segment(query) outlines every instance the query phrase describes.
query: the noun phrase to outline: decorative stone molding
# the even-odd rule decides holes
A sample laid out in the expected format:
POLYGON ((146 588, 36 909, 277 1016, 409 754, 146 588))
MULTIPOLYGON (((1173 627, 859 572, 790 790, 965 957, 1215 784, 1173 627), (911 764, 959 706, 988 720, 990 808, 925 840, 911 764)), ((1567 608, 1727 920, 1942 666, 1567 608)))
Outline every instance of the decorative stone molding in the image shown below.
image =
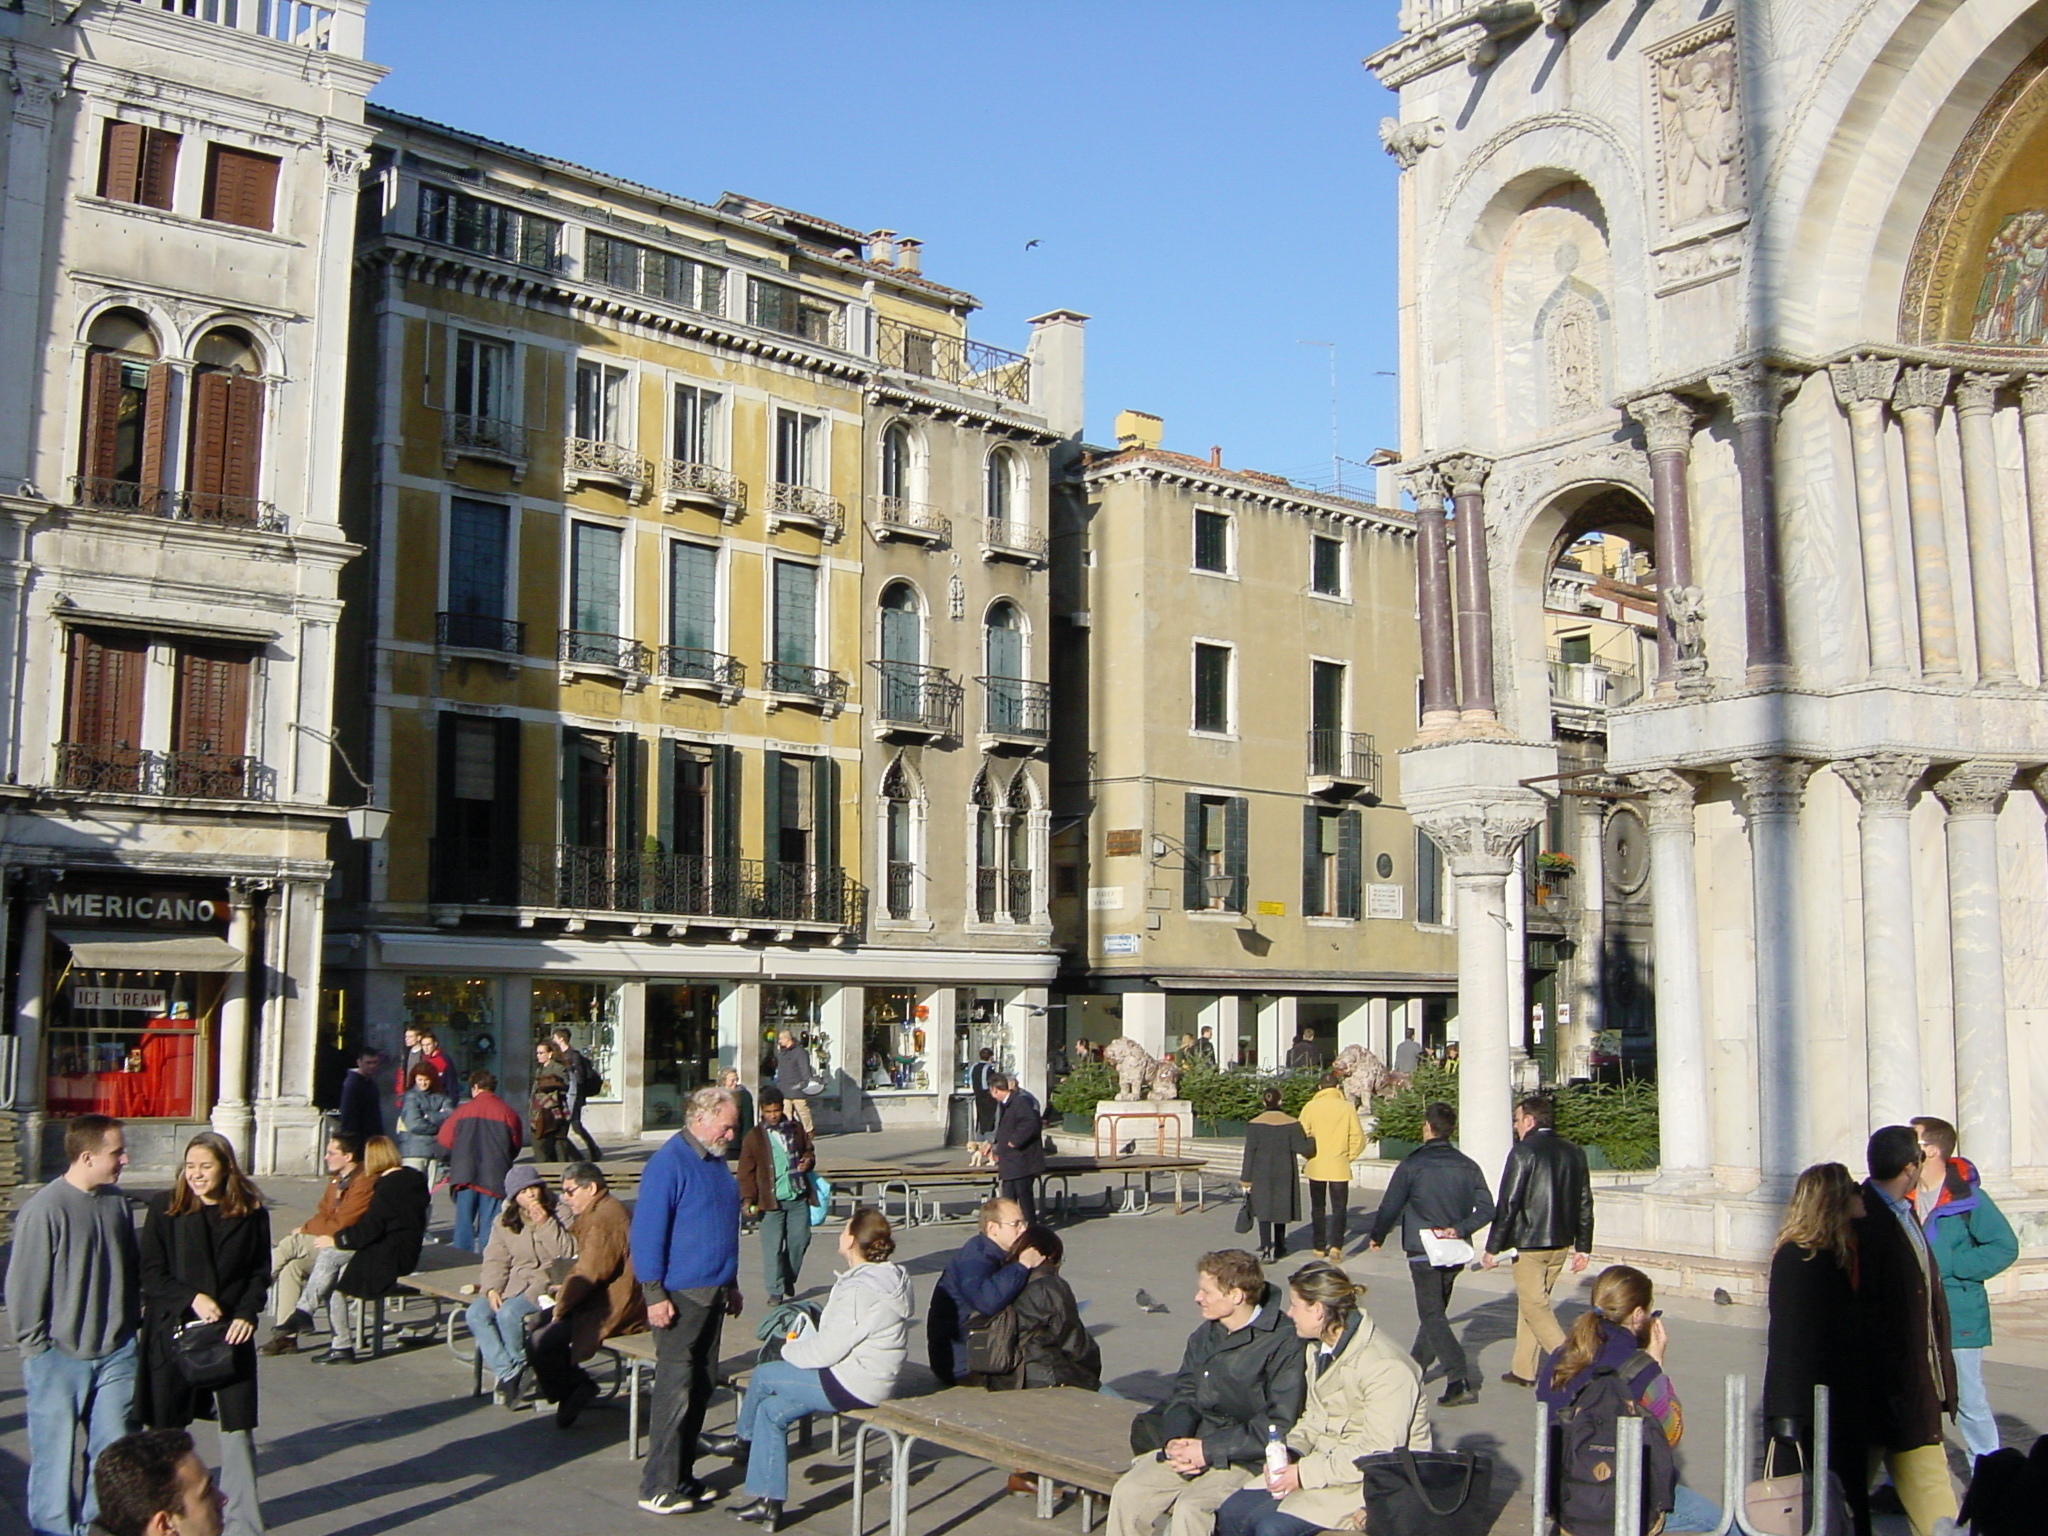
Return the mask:
POLYGON ((1739 759, 1730 764, 1730 770, 1742 786, 1745 816, 1749 818, 1792 817, 1798 815, 1806 785, 1817 765, 1806 760, 1776 756, 1759 756, 1739 759))
POLYGON ((1436 465, 1403 475, 1403 482, 1419 509, 1428 506, 1441 513, 1448 491, 1447 482, 1444 475, 1436 465))
POLYGON ((2048 374, 2027 374, 2020 377, 2020 408, 2023 416, 2036 416, 2048 414, 2048 374))
POLYGON ((1561 36, 1575 26, 1578 19, 1578 9, 1577 0, 1537 0, 1537 10, 1546 31, 1554 36, 1561 36))
POLYGON ((17 60, 10 78, 10 86, 15 98, 13 113, 16 121, 46 127, 52 122, 54 105, 66 93, 63 78, 55 74, 46 74, 22 66, 17 60))
POLYGON ((327 178, 330 188, 354 192, 358 187, 362 173, 369 163, 368 152, 348 146, 331 144, 326 147, 325 157, 327 178))
POLYGON ((2012 381, 2012 375, 2003 373, 1966 372, 1954 390, 1955 405, 1959 415, 1989 414, 1996 409, 1998 394, 2012 381))
POLYGON ((1656 276, 1653 291, 1657 297, 1664 297, 1710 282, 1739 270, 1746 250, 1746 233, 1739 224, 1735 229, 1715 231, 1665 244, 1651 250, 1656 276))
POLYGON ((1729 402, 1734 419, 1738 422, 1761 418, 1775 421, 1786 402, 1804 383, 1804 374, 1764 361, 1752 360, 1711 375, 1707 387, 1729 402))
POLYGON ((1907 754, 1880 752, 1835 761, 1829 765, 1855 795, 1864 816, 1903 816, 1908 813, 1914 794, 1930 765, 1929 758, 1907 754))
POLYGON ((1891 401, 1902 363, 1897 357, 1860 355, 1849 359, 1828 364, 1828 370, 1838 403, 1845 409, 1858 404, 1887 402, 1891 401))
POLYGON ((1700 414, 1694 403, 1674 393, 1667 392, 1642 397, 1626 402, 1622 409, 1642 428, 1649 454, 1689 453, 1700 414))
POLYGON ((1900 375, 1893 396, 1893 405, 1896 410, 1923 409, 1939 410, 1947 401, 1953 376, 1952 369, 1930 365, 1920 365, 1904 369, 1900 375))
POLYGON ((1697 781, 1690 775, 1675 770, 1661 769, 1634 775, 1634 781, 1640 788, 1649 810, 1647 821, 1652 830, 1680 828, 1691 831, 1698 790, 1697 781))
POLYGON ((1445 141, 1447 129, 1440 118, 1432 118, 1405 123, 1392 116, 1381 119, 1378 132, 1383 148, 1396 162, 1400 170, 1405 172, 1413 168, 1427 150, 1441 146, 1445 141))
POLYGON ((1741 125, 1737 104, 1736 45, 1733 16, 1724 14, 1645 50, 1651 73, 1650 89, 1658 133, 1658 183, 1664 228, 1675 231, 1740 212, 1747 206, 1741 125))
POLYGON ((1493 465, 1493 460, 1477 454, 1460 454, 1440 461, 1436 467, 1448 481, 1453 496, 1481 495, 1493 465))
POLYGON ((1954 767, 1934 782, 1932 790, 1951 817, 1996 816, 2012 787, 2016 772, 2015 764, 1985 760, 1973 760, 1954 767))
POLYGON ((1411 817, 1442 850, 1455 878, 1504 878, 1512 872, 1516 855, 1528 831, 1542 821, 1545 811, 1539 798, 1533 807, 1517 803, 1489 802, 1411 810, 1411 817))

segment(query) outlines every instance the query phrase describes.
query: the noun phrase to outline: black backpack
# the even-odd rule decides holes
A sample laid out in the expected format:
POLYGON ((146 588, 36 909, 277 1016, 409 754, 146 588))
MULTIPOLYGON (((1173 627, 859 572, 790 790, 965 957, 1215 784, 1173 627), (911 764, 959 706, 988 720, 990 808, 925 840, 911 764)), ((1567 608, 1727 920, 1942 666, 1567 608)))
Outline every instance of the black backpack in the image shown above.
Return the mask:
POLYGON ((1657 1363, 1645 1352, 1635 1351, 1619 1367, 1595 1370, 1554 1417, 1552 1428, 1553 1505, 1560 1529, 1570 1536, 1603 1536, 1614 1529, 1617 1425, 1622 1416, 1642 1419, 1642 1506, 1639 1529, 1648 1532, 1673 1507, 1678 1479, 1674 1455, 1659 1423, 1642 1408, 1631 1387, 1632 1380, 1657 1363))
POLYGON ((2048 1436, 2041 1436, 2025 1456, 2015 1447, 2005 1447, 1976 1461, 1973 1476, 1959 1515, 1978 1536, 2034 1536, 2040 1529, 2041 1511, 2048 1506, 2048 1436))
POLYGON ((596 1096, 603 1088, 603 1077, 587 1054, 579 1051, 573 1053, 575 1059, 573 1063, 577 1078, 579 1102, 586 1101, 596 1096))

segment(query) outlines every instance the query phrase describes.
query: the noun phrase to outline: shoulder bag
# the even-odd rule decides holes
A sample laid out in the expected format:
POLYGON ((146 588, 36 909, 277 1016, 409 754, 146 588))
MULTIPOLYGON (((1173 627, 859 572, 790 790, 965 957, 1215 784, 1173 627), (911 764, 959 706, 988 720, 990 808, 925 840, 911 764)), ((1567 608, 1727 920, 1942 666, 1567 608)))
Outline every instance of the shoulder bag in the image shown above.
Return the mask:
POLYGON ((1405 1447, 1359 1457, 1354 1462, 1363 1476, 1363 1529, 1373 1536, 1487 1536, 1494 1514, 1491 1497, 1492 1459, 1482 1453, 1417 1451, 1405 1447))
POLYGON ((1017 1318, 1014 1305, 1005 1307, 992 1316, 975 1316, 970 1320, 967 1334, 969 1371, 985 1376, 1005 1375, 1017 1369, 1019 1349, 1017 1318))
MULTIPOLYGON (((1799 1469, 1788 1475, 1776 1473, 1774 1462, 1781 1441, 1773 1438, 1766 1447, 1762 1477, 1746 1484, 1743 1493, 1744 1525, 1759 1536, 1802 1536, 1808 1528, 1808 1509, 1814 1476, 1806 1466, 1803 1446, 1795 1458, 1799 1469)), ((1852 1529, 1845 1495, 1833 1471, 1823 1471, 1819 1477, 1830 1505, 1830 1530, 1845 1531, 1852 1529)))
POLYGON ((182 1324, 172 1336, 172 1352, 179 1373, 187 1385, 195 1389, 209 1389, 223 1385, 235 1377, 234 1346, 226 1342, 228 1323, 224 1320, 210 1323, 194 1321, 182 1324))

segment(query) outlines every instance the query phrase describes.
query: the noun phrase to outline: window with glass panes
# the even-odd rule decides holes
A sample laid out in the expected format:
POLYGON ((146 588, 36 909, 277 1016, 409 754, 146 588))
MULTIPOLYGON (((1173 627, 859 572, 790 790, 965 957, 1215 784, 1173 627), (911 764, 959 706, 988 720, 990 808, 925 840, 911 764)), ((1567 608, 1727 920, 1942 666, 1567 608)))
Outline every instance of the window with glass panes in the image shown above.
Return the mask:
POLYGON ((458 497, 451 501, 449 526, 447 611, 454 614, 496 619, 504 618, 509 545, 509 507, 458 497))
POLYGON ((1309 805, 1304 811, 1303 850, 1303 910, 1305 915, 1354 919, 1361 915, 1362 849, 1362 814, 1356 810, 1309 805))
POLYGON ((712 547, 678 540, 670 547, 670 605, 669 644, 707 651, 716 650, 718 552, 712 547))
POLYGON ((810 666, 815 664, 817 623, 817 568, 800 562, 777 560, 773 570, 774 660, 785 665, 810 666))
POLYGON ((1248 802, 1244 797, 1188 793, 1185 798, 1183 881, 1183 906, 1189 910, 1245 910, 1248 863, 1248 802))
POLYGON ((579 362, 576 369, 574 405, 573 436, 587 441, 618 444, 625 442, 628 370, 597 362, 579 362))
POLYGON ((511 347, 503 342, 467 334, 459 334, 456 339, 452 410, 459 415, 502 420, 509 419, 508 390, 511 373, 511 347))
POLYGON ((835 343, 840 313, 838 307, 792 287, 755 278, 748 283, 748 320, 761 328, 825 344, 835 343))
POLYGON ((1196 731, 1227 733, 1231 730, 1230 704, 1232 652, 1229 647, 1196 642, 1193 657, 1193 727, 1196 731))
POLYGON ((1341 540, 1321 535, 1311 535, 1311 590, 1320 595, 1340 596, 1344 595, 1344 546, 1341 540))
POLYGON ((678 384, 674 387, 671 456, 682 462, 716 466, 722 466, 721 423, 723 397, 717 392, 695 386, 678 384))
POLYGON ((456 191, 423 184, 420 189, 418 237, 536 268, 553 269, 557 264, 562 225, 558 222, 456 191))
POLYGON ((616 635, 621 632, 620 585, 623 530, 605 525, 577 522, 571 527, 571 629, 595 634, 616 635))
POLYGON ((1227 573, 1231 570, 1230 549, 1231 519, 1225 514, 1198 509, 1194 514, 1194 541, 1193 562, 1195 569, 1216 573, 1227 573))
POLYGON ((639 293, 716 314, 723 309, 724 272, 722 268, 592 231, 585 235, 585 274, 591 281, 639 293))
POLYGON ((778 409, 775 416, 774 477, 777 483, 823 489, 820 478, 823 469, 820 445, 822 422, 819 417, 791 409, 778 409))

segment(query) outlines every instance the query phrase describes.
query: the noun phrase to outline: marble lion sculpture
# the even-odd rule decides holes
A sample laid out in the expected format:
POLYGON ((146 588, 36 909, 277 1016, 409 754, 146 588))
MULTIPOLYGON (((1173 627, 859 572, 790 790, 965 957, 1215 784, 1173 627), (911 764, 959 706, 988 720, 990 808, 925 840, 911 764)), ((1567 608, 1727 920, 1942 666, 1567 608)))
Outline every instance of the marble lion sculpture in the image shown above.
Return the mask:
POLYGON ((1355 1109, 1364 1110, 1368 1108, 1388 1075, 1385 1065, 1376 1053, 1362 1046, 1352 1044, 1337 1055, 1332 1064, 1332 1070, 1343 1075, 1342 1092, 1355 1109))
POLYGON ((1150 1098, 1155 1101, 1166 1101, 1175 1099, 1178 1095, 1178 1082, 1181 1070, 1177 1063, 1169 1060, 1159 1060, 1153 1067, 1151 1077, 1150 1098))
POLYGON ((1103 1048, 1103 1059, 1117 1070, 1118 1078, 1117 1100, 1122 1101, 1136 1101, 1144 1098, 1146 1089, 1157 1065, 1151 1055, 1136 1041, 1128 1037, 1118 1037, 1103 1048))

